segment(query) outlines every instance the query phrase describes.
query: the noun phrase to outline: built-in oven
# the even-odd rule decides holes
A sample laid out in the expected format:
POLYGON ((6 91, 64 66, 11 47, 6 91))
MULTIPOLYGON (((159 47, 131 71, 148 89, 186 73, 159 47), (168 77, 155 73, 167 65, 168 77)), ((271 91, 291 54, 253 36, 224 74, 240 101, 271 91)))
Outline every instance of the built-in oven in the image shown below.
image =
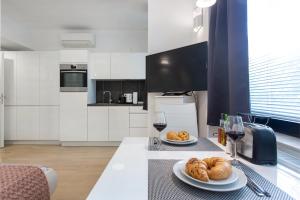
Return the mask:
POLYGON ((63 92, 86 92, 87 90, 87 68, 88 68, 87 64, 60 64, 60 91, 63 92))

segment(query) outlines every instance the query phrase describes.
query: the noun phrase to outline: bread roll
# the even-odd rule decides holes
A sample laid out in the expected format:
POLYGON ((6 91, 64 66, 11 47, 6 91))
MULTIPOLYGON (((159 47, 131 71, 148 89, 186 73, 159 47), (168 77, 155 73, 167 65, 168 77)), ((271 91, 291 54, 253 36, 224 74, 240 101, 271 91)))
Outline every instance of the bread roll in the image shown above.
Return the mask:
POLYGON ((188 175, 194 178, 202 181, 207 182, 211 179, 212 180, 222 180, 226 179, 231 175, 232 171, 232 167, 229 161, 228 161, 223 158, 217 157, 214 157, 210 158, 206 158, 202 160, 196 158, 192 158, 186 163, 185 170, 188 175))
POLYGON ((179 138, 177 132, 173 131, 169 131, 166 135, 167 139, 170 140, 181 140, 180 136, 179 138))
POLYGON ((226 179, 231 175, 232 171, 232 167, 229 161, 228 161, 223 158, 217 157, 213 157, 211 158, 207 158, 203 160, 207 165, 207 172, 210 179, 215 180, 222 180, 226 179))

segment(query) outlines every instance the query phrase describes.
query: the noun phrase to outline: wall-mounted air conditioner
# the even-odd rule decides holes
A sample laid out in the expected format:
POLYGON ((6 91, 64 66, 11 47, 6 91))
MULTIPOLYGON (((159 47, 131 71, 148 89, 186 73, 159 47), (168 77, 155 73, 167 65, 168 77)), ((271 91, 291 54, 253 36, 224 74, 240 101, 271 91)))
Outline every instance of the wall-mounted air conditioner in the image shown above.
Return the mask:
POLYGON ((65 33, 61 35, 61 43, 64 48, 91 48, 95 47, 96 39, 95 41, 95 36, 94 34, 86 33, 65 33))

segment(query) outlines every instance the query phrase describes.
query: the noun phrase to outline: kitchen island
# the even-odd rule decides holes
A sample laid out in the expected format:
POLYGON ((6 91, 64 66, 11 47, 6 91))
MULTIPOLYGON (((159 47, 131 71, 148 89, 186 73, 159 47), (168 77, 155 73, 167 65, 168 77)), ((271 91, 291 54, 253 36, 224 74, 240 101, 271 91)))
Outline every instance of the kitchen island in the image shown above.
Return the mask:
MULTIPOLYGON (((219 156, 230 159, 230 156, 223 151, 148 151, 148 138, 144 137, 137 137, 135 138, 124 138, 120 146, 90 193, 87 199, 92 200, 106 199, 107 200, 116 200, 120 199, 125 200, 148 200, 148 159, 177 159, 179 160, 194 157, 204 157, 219 156)), ((262 166, 254 165, 246 161, 239 159, 267 179, 296 199, 300 199, 300 179, 294 174, 280 165, 274 166, 262 166)))

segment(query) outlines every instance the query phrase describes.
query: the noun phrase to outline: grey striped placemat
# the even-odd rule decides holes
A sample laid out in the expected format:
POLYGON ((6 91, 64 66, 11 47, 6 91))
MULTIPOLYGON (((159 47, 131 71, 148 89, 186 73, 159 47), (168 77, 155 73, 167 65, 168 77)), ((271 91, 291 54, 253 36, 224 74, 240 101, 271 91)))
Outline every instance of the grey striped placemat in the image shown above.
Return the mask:
POLYGON ((173 173, 173 166, 178 160, 148 160, 148 200, 203 200, 236 200, 240 199, 245 200, 289 200, 294 199, 286 193, 281 190, 270 182, 248 167, 243 164, 243 170, 247 172, 255 182, 267 190, 271 194, 271 198, 265 197, 259 197, 251 190, 247 186, 237 191, 224 193, 220 192, 215 192, 207 191, 195 188, 183 182, 176 177, 173 173))
POLYGON ((197 143, 186 145, 175 145, 163 142, 161 142, 161 144, 158 149, 153 146, 153 138, 151 137, 150 136, 149 141, 148 150, 151 151, 221 151, 223 150, 209 140, 205 138, 199 138, 197 143))

